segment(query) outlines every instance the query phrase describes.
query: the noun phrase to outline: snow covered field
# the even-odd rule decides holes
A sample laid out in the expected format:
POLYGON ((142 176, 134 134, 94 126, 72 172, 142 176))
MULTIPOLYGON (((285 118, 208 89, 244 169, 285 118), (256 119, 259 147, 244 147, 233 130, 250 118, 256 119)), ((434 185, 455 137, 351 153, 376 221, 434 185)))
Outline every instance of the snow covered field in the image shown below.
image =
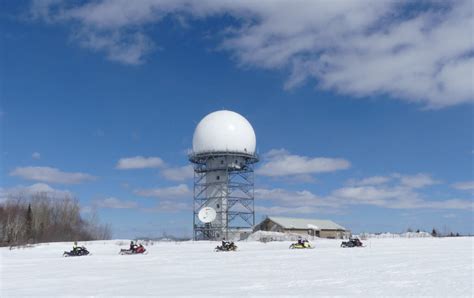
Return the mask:
POLYGON ((128 244, 119 246, 117 240, 91 242, 85 244, 93 256, 62 258, 62 252, 71 248, 72 243, 59 243, 43 244, 30 248, 10 250, 6 248, 0 248, 0 297, 21 296, 84 296, 88 295, 105 296, 172 296, 176 295, 195 296, 290 296, 294 297, 328 295, 367 296, 375 297, 386 296, 416 296, 473 297, 473 250, 474 238, 421 238, 417 239, 372 239, 365 242, 366 248, 339 248, 339 240, 318 240, 313 242, 317 247, 312 250, 288 250, 289 242, 262 243, 258 242, 238 242, 238 252, 217 253, 212 250, 218 243, 208 242, 160 242, 148 247, 149 255, 120 256, 117 252, 128 244))

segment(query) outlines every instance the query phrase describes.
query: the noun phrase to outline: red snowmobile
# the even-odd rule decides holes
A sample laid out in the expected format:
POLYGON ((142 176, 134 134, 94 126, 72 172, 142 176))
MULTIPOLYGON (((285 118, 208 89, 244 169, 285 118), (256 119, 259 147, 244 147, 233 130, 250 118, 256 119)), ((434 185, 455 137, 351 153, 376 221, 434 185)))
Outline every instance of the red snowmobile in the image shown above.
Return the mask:
POLYGON ((141 245, 136 245, 132 247, 134 248, 128 249, 121 249, 119 253, 121 255, 141 254, 146 254, 147 252, 143 245, 139 244, 141 245))

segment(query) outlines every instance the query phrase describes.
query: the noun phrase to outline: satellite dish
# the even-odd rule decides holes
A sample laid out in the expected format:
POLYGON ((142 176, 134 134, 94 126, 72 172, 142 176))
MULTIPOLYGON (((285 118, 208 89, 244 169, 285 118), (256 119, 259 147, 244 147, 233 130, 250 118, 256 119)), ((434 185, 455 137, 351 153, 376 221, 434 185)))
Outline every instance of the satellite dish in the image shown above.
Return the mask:
POLYGON ((199 211, 198 216, 199 220, 203 222, 204 223, 209 223, 215 220, 216 216, 216 210, 210 207, 204 207, 199 211))

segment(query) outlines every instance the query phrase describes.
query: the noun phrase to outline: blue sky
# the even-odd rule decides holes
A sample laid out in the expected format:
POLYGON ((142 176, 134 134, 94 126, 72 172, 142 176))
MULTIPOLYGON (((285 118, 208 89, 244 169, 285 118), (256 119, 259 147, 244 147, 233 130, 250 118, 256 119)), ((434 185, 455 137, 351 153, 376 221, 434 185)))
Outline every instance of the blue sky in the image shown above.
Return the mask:
POLYGON ((257 135, 257 146, 261 158, 256 175, 257 221, 265 215, 329 218, 358 232, 402 231, 408 228, 429 230, 434 227, 456 232, 473 233, 473 65, 472 20, 472 4, 468 1, 458 1, 451 5, 427 2, 416 8, 397 1, 299 2, 293 6, 285 2, 145 1, 140 2, 116 1, 71 2, 53 1, 20 1, 5 4, 0 15, 2 43, 0 51, 1 200, 18 192, 46 191, 58 196, 69 193, 78 198, 87 217, 90 210, 97 210, 102 221, 112 224, 115 237, 154 236, 165 233, 191 236, 192 179, 186 153, 191 146, 194 128, 202 117, 215 110, 228 109, 240 113, 252 123, 257 135))

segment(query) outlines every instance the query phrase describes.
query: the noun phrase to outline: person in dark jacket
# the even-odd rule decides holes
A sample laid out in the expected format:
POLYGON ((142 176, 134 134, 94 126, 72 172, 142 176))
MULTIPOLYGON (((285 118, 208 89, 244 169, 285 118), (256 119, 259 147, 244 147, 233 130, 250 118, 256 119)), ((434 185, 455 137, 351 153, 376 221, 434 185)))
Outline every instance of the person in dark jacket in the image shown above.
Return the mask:
POLYGON ((133 241, 131 241, 130 245, 130 249, 131 251, 135 251, 136 247, 136 243, 135 245, 133 241))

